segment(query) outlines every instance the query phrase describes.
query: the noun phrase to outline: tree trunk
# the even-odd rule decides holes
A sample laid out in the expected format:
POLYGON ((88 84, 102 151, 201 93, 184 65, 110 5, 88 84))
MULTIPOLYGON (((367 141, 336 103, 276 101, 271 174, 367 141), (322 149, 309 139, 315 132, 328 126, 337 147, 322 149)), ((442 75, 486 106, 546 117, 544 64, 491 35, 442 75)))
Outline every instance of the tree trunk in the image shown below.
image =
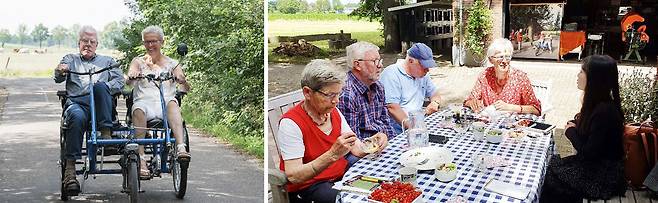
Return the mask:
POLYGON ((388 8, 398 6, 400 2, 397 0, 382 0, 382 7, 383 17, 382 21, 384 28, 384 32, 383 32, 385 40, 385 45, 384 52, 391 53, 399 53, 401 44, 400 43, 400 39, 398 27, 398 20, 395 14, 388 11, 388 8))

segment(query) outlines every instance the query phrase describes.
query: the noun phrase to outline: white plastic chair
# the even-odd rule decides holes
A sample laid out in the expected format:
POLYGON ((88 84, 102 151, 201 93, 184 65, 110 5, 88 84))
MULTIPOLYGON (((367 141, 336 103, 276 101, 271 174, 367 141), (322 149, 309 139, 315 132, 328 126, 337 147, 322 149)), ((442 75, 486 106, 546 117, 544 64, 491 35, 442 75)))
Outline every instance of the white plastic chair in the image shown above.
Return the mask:
POLYGON ((551 103, 550 99, 552 88, 552 80, 546 81, 531 80, 531 85, 535 94, 536 98, 541 102, 541 110, 542 108, 541 116, 544 117, 549 112, 553 109, 553 105, 551 103))

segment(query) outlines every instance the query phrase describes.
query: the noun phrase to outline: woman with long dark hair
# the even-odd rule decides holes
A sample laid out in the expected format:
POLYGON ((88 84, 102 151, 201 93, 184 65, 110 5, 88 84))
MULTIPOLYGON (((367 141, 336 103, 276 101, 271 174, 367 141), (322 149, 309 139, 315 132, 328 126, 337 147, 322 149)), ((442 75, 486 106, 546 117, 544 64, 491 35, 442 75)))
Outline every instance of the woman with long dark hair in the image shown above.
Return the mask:
POLYGON ((624 194, 626 189, 626 184, 623 172, 623 145, 622 141, 624 120, 619 93, 618 72, 616 61, 607 55, 593 55, 584 59, 577 81, 578 88, 584 91, 581 110, 573 120, 568 122, 565 127, 565 134, 577 151, 575 155, 562 158, 554 156, 551 161, 548 168, 541 197, 541 202, 582 202, 582 198, 593 199, 607 199, 624 194))

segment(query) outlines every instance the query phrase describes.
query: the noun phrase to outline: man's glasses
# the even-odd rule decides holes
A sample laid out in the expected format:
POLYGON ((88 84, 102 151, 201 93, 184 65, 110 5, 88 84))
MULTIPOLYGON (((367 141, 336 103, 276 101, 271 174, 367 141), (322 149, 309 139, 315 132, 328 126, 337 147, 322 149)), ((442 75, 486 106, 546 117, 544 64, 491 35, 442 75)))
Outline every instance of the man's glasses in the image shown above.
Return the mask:
POLYGON ((160 40, 150 40, 148 41, 143 41, 143 44, 147 45, 156 44, 160 43, 160 40))
POLYGON ((79 42, 82 44, 86 44, 95 45, 98 43, 96 40, 86 39, 81 39, 79 42))
POLYGON ((314 90, 314 91, 319 93, 327 99, 330 100, 338 97, 341 93, 326 93, 319 90, 314 90))
POLYGON ((373 62, 375 66, 379 66, 383 64, 383 59, 377 59, 369 60, 361 59, 357 59, 357 61, 369 61, 373 62))
POLYGON ((504 60, 509 61, 512 59, 512 56, 506 55, 502 55, 504 56, 492 56, 491 58, 495 60, 500 61, 504 60))

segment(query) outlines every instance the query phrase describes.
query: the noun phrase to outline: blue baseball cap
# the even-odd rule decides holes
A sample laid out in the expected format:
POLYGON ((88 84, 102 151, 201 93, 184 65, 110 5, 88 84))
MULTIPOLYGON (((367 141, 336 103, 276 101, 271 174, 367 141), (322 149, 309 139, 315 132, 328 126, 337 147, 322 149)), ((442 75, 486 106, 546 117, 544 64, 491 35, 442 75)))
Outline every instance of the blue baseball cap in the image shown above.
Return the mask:
POLYGON ((437 67, 436 63, 433 57, 432 49, 423 43, 414 43, 411 48, 407 50, 408 57, 409 56, 419 60, 421 64, 424 68, 432 68, 437 67))

